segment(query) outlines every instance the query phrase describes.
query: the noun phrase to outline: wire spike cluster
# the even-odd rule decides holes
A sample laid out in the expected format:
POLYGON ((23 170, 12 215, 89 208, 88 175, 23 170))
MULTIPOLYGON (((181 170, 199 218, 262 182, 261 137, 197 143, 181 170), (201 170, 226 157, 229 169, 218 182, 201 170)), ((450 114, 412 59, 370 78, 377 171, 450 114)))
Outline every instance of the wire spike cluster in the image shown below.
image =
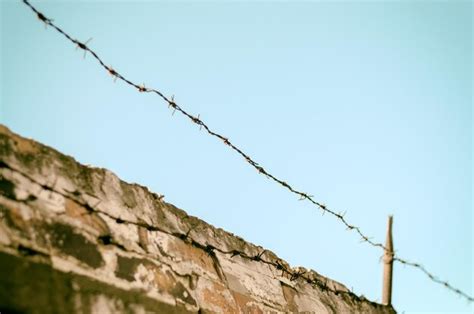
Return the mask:
MULTIPOLYGON (((296 189, 286 182, 276 177, 270 173, 239 148, 232 143, 227 137, 215 132, 206 125, 201 119, 199 115, 195 116, 187 112, 175 102, 174 95, 169 98, 158 90, 146 87, 144 84, 139 85, 126 78, 112 67, 106 65, 103 60, 99 57, 95 51, 88 47, 88 44, 92 38, 83 43, 73 38, 67 33, 53 23, 53 20, 48 18, 26 0, 22 0, 37 16, 46 26, 50 26, 79 48, 84 50, 84 58, 88 51, 107 72, 114 77, 114 81, 118 79, 138 90, 140 92, 145 92, 154 93, 167 103, 173 114, 177 111, 186 117, 193 123, 204 129, 208 134, 221 140, 227 146, 241 156, 247 162, 256 169, 258 173, 277 183, 292 193, 297 195, 300 200, 307 200, 322 211, 322 214, 328 213, 337 219, 345 226, 347 231, 354 231, 359 236, 361 241, 382 249, 385 251, 389 251, 382 243, 373 241, 372 239, 363 233, 359 227, 351 224, 345 219, 345 212, 339 213, 327 207, 326 205, 315 200, 314 196, 296 189)), ((459 289, 453 287, 447 281, 443 281, 439 279, 431 273, 427 271, 425 267, 420 264, 407 261, 395 256, 394 260, 411 267, 418 269, 427 275, 429 279, 441 285, 465 298, 470 302, 474 302, 474 298, 459 289)), ((273 266, 278 268, 278 264, 273 266)), ((208 248, 211 252, 213 249, 208 248)))

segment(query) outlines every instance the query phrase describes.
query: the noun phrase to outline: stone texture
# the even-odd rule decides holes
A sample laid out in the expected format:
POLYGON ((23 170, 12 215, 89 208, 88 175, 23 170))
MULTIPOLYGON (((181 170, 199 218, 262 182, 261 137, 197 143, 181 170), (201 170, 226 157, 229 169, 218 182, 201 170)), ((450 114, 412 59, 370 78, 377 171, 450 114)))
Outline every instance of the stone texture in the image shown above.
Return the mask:
POLYGON ((380 305, 354 295, 343 285, 304 268, 292 268, 274 254, 221 229, 216 228, 163 201, 163 196, 151 192, 145 187, 124 182, 108 170, 84 166, 53 149, 16 135, 0 124, 0 312, 55 313, 180 313, 191 312, 212 313, 216 312, 235 313, 298 312, 329 313, 394 313, 393 308, 380 305))

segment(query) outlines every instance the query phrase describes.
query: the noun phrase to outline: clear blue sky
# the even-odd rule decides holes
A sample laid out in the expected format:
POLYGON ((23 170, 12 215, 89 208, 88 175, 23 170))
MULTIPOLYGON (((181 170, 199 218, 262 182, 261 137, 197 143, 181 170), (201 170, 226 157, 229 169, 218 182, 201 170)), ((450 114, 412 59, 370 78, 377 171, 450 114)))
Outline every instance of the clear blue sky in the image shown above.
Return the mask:
MULTIPOLYGON (((423 263, 429 270, 473 295, 472 132, 472 4, 468 2, 277 2, 271 3, 179 2, 45 1, 32 3, 80 41, 93 37, 91 45, 110 65, 130 79, 159 89, 168 95, 175 94, 177 102, 236 143, 270 171, 337 211, 347 211, 346 218, 379 241, 384 241, 387 215, 394 214, 394 242, 399 256, 423 263)), ((26 137, 31 137, 75 157, 80 162, 110 169, 126 181, 139 183, 165 195, 166 200, 203 219, 272 250, 295 266, 303 265, 339 281, 372 300, 381 301, 381 252, 363 243, 331 217, 322 213, 263 177, 223 145, 177 114, 173 116, 165 104, 152 94, 141 94, 110 77, 89 55, 84 61, 82 53, 52 29, 46 29, 26 6, 16 1, 1 1, 1 93, 0 122, 26 137)), ((474 308, 463 299, 431 282, 423 273, 395 264, 393 302, 398 312, 470 312, 474 308)))

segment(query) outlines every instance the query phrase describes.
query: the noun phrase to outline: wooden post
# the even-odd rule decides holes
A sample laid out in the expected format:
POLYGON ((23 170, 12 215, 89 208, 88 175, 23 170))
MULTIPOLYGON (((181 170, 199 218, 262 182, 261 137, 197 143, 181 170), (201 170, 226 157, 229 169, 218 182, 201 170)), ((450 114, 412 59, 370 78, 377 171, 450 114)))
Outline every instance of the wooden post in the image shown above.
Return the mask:
POLYGON ((382 300, 382 304, 391 305, 392 284, 393 264, 393 258, 394 254, 392 236, 392 226, 393 216, 388 216, 388 222, 386 240, 386 249, 384 252, 383 263, 384 261, 383 278, 383 285, 382 300))

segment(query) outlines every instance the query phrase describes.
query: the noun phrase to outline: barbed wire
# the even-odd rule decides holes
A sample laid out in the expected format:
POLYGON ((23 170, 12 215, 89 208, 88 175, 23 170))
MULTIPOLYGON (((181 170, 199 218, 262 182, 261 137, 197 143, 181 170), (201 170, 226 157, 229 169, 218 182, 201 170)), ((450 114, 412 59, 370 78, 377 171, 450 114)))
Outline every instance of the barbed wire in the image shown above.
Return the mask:
POLYGON ((404 265, 410 266, 420 270, 434 282, 438 283, 439 284, 465 298, 470 302, 474 302, 474 298, 466 293, 457 288, 454 287, 446 281, 441 280, 436 276, 432 273, 427 270, 424 266, 418 263, 413 262, 409 261, 396 257, 394 257, 393 260, 398 262, 404 265))
MULTIPOLYGON (((202 243, 192 237, 191 232, 195 230, 192 224, 186 233, 180 232, 173 232, 148 223, 144 221, 135 221, 124 218, 118 217, 97 207, 101 200, 95 206, 84 200, 85 194, 77 190, 73 191, 60 191, 55 188, 56 182, 46 184, 41 182, 19 169, 3 161, 0 161, 0 169, 5 168, 20 175, 49 192, 58 194, 65 198, 75 202, 86 209, 85 215, 98 214, 106 216, 118 224, 131 225, 145 229, 150 232, 160 232, 180 239, 196 248, 205 252, 211 257, 215 257, 217 252, 224 255, 230 255, 231 258, 238 256, 243 259, 255 262, 259 262, 273 267, 278 271, 282 271, 278 276, 294 281, 301 279, 307 283, 314 287, 318 287, 324 292, 330 292, 336 295, 345 295, 354 300, 372 302, 355 294, 352 290, 347 289, 338 289, 336 284, 329 279, 312 272, 302 268, 303 267, 292 268, 283 260, 276 256, 270 251, 263 249, 255 255, 244 252, 246 251, 234 249, 228 250, 206 243, 202 243), (272 258, 265 260, 264 256, 272 258)), ((105 245, 115 245, 121 249, 125 249, 123 245, 116 241, 112 234, 102 234, 96 239, 101 243, 105 245)), ((17 199, 14 194, 12 200, 19 202, 29 203, 30 199, 17 199)), ((16 248, 25 250, 30 248, 20 245, 16 248)), ((191 216, 186 216, 181 220, 186 221, 191 216)), ((0 180, 4 177, 0 170, 0 180)), ((94 195, 86 194, 89 196, 95 197, 94 195)), ((135 252, 140 254, 140 252, 135 250, 135 252)))
MULTIPOLYGON (((353 231, 359 235, 362 242, 368 243, 369 245, 383 249, 393 255, 389 249, 380 242, 376 242, 362 232, 360 227, 350 224, 345 217, 345 212, 337 212, 327 207, 326 205, 315 200, 314 196, 294 188, 284 180, 280 179, 269 172, 252 158, 229 140, 228 138, 212 130, 199 116, 195 116, 189 113, 175 102, 174 96, 168 97, 158 90, 153 88, 148 88, 143 84, 139 85, 128 79, 103 61, 96 52, 87 46, 90 39, 86 42, 82 42, 74 38, 64 31, 38 10, 26 0, 22 0, 37 16, 46 26, 50 26, 79 48, 84 51, 84 56, 89 52, 109 74, 113 76, 116 81, 118 79, 135 88, 139 92, 153 93, 157 95, 167 103, 173 114, 177 111, 186 117, 193 123, 199 126, 200 130, 203 128, 210 135, 220 140, 232 150, 238 154, 260 174, 275 182, 292 193, 298 196, 300 200, 306 200, 321 210, 322 214, 328 213, 340 221, 346 228, 346 230, 353 231)), ((411 262, 407 260, 394 256, 394 260, 402 264, 410 266, 420 270, 434 282, 442 285, 453 292, 465 298, 470 302, 474 302, 474 298, 459 289, 455 288, 445 281, 439 279, 431 273, 427 271, 425 267, 418 263, 411 262)))
POLYGON ((52 20, 47 18, 26 0, 22 1, 31 8, 37 15, 39 19, 56 30, 77 46, 78 48, 83 49, 85 53, 89 52, 109 74, 131 86, 141 92, 155 93, 168 103, 168 107, 172 109, 173 113, 177 111, 184 115, 193 123, 199 126, 201 130, 203 127, 207 133, 220 140, 231 149, 236 152, 260 174, 272 180, 299 197, 300 200, 306 200, 321 209, 323 214, 328 213, 340 220, 345 226, 347 230, 353 230, 361 237, 361 241, 366 242, 376 247, 387 250, 383 244, 375 242, 369 237, 364 234, 359 227, 348 223, 344 216, 346 212, 337 212, 327 207, 326 205, 315 200, 312 195, 298 190, 294 188, 289 184, 283 180, 278 178, 269 172, 252 158, 235 145, 226 137, 212 130, 199 116, 195 116, 189 113, 180 106, 174 100, 174 96, 168 97, 158 90, 146 87, 144 84, 139 85, 126 78, 116 70, 109 66, 100 58, 96 52, 89 48, 86 44, 74 39, 68 34, 52 22, 52 20))

